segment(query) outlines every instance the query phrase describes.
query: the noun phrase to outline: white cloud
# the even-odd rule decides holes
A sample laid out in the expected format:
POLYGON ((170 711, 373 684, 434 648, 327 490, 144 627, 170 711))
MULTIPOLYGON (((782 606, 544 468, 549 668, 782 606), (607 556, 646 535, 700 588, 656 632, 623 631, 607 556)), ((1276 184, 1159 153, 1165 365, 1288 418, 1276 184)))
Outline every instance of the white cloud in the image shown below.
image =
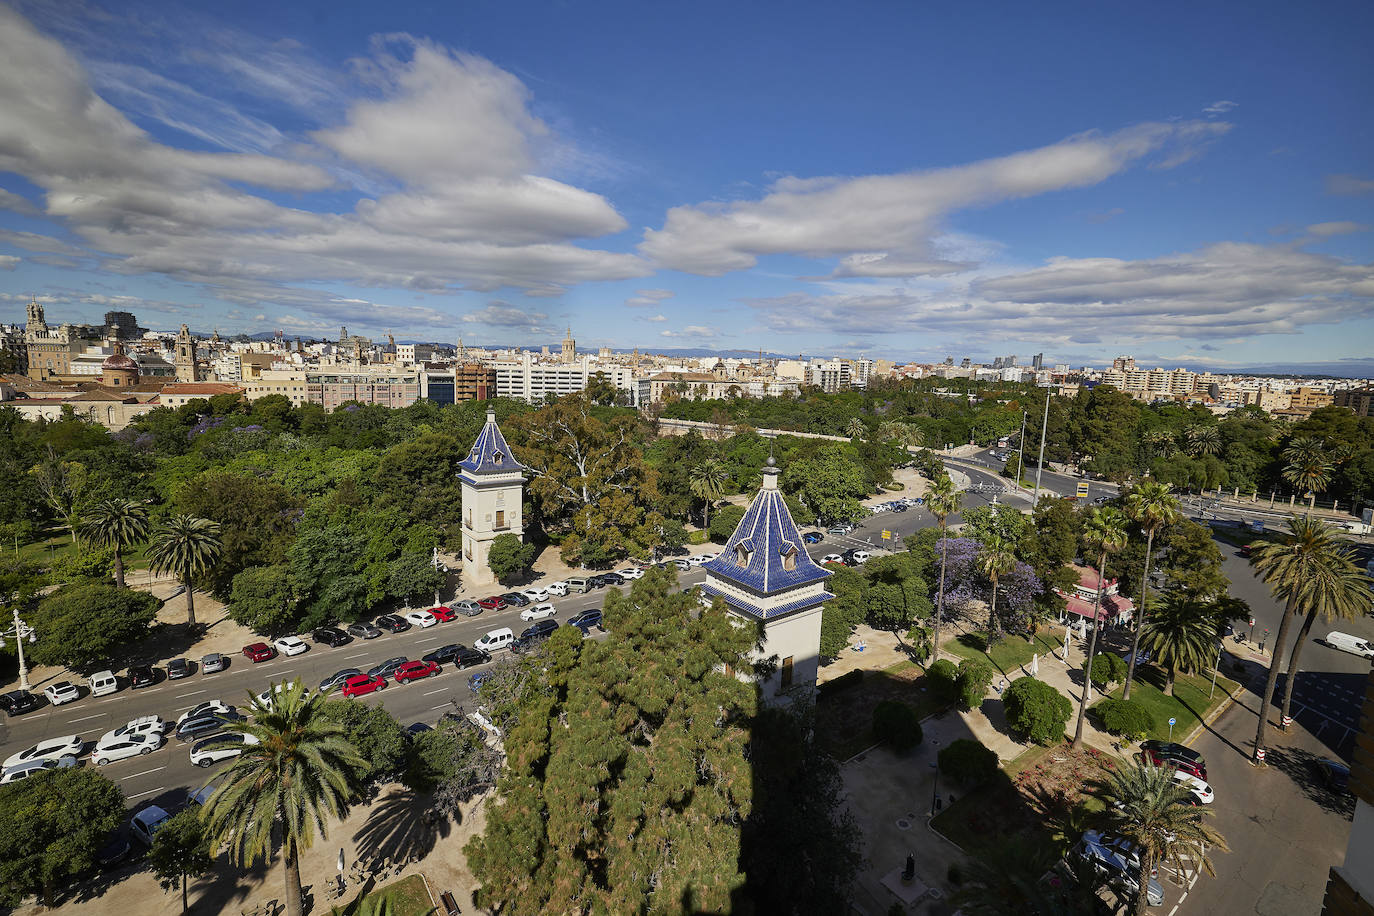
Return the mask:
POLYGON ((675 296, 675 292, 664 289, 641 289, 636 291, 636 295, 626 300, 624 304, 630 307, 648 307, 657 306, 662 302, 675 296))
POLYGON ((0 255, 0 270, 11 271, 15 270, 22 261, 20 257, 4 255, 0 255))
POLYGON ((668 320, 666 315, 659 314, 652 316, 644 316, 642 320, 654 322, 665 322, 668 320))
POLYGON ((1204 108, 1202 113, 1212 116, 1219 116, 1227 113, 1238 107, 1238 103, 1228 100, 1219 100, 1204 108))
POLYGON ((531 331, 538 330, 548 318, 548 314, 537 312, 527 312, 502 301, 493 301, 482 310, 465 314, 461 319, 466 323, 476 323, 495 327, 521 329, 531 331))
POLYGON ((1306 232, 1312 236, 1323 238, 1339 235, 1358 233, 1368 231, 1370 226, 1352 221, 1331 221, 1306 226, 1306 232))
POLYGON ((32 202, 22 196, 0 188, 0 209, 9 210, 24 215, 38 215, 40 211, 32 202))
POLYGON ((677 207, 669 210, 662 230, 647 230, 639 250, 661 266, 712 276, 755 266, 758 257, 773 254, 847 258, 839 268, 847 275, 894 276, 904 269, 917 276, 949 270, 950 266, 936 264, 931 241, 940 234, 943 217, 960 209, 1099 183, 1149 155, 1161 155, 1166 162, 1178 162, 1230 128, 1226 123, 1193 121, 1166 124, 1146 123, 1109 134, 1084 133, 1049 146, 961 166, 908 173, 850 178, 778 178, 762 200, 677 207))
POLYGON ((1342 195, 1353 195, 1374 194, 1374 179, 1369 179, 1347 174, 1334 174, 1326 176, 1325 184, 1327 193, 1342 195))
POLYGON ((719 335, 718 329, 706 326, 687 326, 679 330, 665 330, 659 333, 662 337, 669 338, 712 338, 719 335))

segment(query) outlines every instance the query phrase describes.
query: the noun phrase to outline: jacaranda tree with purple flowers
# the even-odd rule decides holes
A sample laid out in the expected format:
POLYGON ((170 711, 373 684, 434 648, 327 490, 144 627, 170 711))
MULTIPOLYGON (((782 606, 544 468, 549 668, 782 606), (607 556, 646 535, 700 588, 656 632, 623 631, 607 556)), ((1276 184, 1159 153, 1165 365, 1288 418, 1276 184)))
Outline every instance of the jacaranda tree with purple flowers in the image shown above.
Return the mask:
MULTIPOLYGON (((968 614, 979 603, 989 607, 992 599, 992 581, 979 569, 980 543, 970 538, 949 538, 944 545, 947 549, 946 569, 947 585, 945 602, 948 612, 968 614)), ((997 596, 998 615, 1007 631, 1026 630, 1035 597, 1042 591, 1042 583, 1028 564, 1018 560, 1010 573, 999 576, 997 596)))

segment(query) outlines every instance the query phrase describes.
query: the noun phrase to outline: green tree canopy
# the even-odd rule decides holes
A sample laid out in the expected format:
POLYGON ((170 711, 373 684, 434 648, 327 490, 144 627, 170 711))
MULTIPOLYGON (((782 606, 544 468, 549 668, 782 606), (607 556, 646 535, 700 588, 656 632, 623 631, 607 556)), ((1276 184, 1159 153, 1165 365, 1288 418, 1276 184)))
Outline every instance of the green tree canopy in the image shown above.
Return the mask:
POLYGON ((488 565, 497 579, 503 583, 510 583, 521 579, 528 574, 538 549, 535 545, 523 543, 519 537, 512 533, 502 533, 493 540, 488 557, 488 565))
POLYGON ((161 602, 150 594, 103 584, 86 584, 62 588, 41 600, 28 621, 38 633, 38 640, 30 649, 32 660, 38 664, 64 666, 78 672, 91 672, 111 665, 118 650, 130 643, 148 637, 161 602))
POLYGON ((148 863, 163 890, 180 889, 184 914, 188 912, 187 888, 188 880, 206 873, 214 866, 214 856, 208 835, 200 820, 199 811, 192 807, 179 812, 158 829, 148 854, 148 863))
POLYGON ((1067 722, 1073 711, 1071 701, 1046 683, 1033 677, 1025 676, 1013 681, 1003 693, 1003 700, 1008 723, 1029 740, 1044 745, 1056 744, 1064 739, 1067 722))
POLYGON ((290 568, 285 563, 271 566, 246 568, 234 577, 230 591, 228 606, 229 615, 236 622, 262 635, 276 636, 297 631, 300 617, 290 568))

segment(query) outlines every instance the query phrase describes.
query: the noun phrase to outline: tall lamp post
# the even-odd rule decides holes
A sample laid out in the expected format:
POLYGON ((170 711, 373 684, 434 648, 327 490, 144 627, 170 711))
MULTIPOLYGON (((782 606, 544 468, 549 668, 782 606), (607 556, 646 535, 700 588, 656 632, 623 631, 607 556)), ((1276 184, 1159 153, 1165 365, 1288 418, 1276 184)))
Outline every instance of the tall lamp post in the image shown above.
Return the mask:
POLYGON ((1018 445, 1019 449, 1016 484, 1017 491, 1020 492, 1021 488, 1021 481, 1024 471, 1024 437, 1027 418, 1027 411, 1023 410, 1023 417, 1018 445))
POLYGON ((1042 426, 1034 496, 1033 502, 1038 503, 1041 484, 1041 477, 1044 461, 1044 454, 1051 391, 1047 388, 1042 426))
POLYGON ((934 817, 937 811, 938 793, 938 777, 939 773, 938 762, 938 739, 932 742, 932 750, 935 754, 935 759, 931 761, 929 765, 933 770, 934 779, 932 793, 932 799, 930 815, 934 817))
MULTIPOLYGON (((30 689, 27 667, 23 649, 23 644, 26 637, 31 644, 36 641, 36 633, 34 629, 26 624, 20 619, 17 604, 12 607, 13 617, 13 629, 0 632, 0 648, 4 648, 4 638, 14 638, 16 645, 18 658, 20 681, 20 688, 26 691, 30 689)), ((6 599, 0 597, 0 607, 7 603, 6 599)))

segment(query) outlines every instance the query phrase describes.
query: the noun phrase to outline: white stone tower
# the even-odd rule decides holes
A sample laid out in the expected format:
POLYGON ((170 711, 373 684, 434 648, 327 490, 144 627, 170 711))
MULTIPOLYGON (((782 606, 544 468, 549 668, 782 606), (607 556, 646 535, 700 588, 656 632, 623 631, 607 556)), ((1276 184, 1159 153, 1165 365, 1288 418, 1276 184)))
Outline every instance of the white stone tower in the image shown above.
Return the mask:
POLYGON ((755 661, 771 659, 777 667, 775 673, 759 685, 764 703, 782 702, 792 690, 814 689, 818 673, 822 602, 833 597, 824 584, 832 574, 812 561, 778 487, 778 471, 771 456, 763 472, 763 485, 717 559, 705 564, 707 578, 701 589, 708 595, 722 597, 730 612, 743 619, 762 623, 763 639, 754 656, 755 661))
POLYGON ((463 580, 465 584, 489 584, 496 580, 487 564, 491 543, 499 534, 512 533, 523 540, 522 509, 524 467, 514 457, 497 425, 494 410, 488 409, 486 422, 467 457, 460 464, 462 511, 462 546, 463 580))
POLYGON ((196 358, 196 343, 189 330, 188 325, 182 324, 180 328, 176 342, 174 359, 177 382, 199 382, 196 358))

